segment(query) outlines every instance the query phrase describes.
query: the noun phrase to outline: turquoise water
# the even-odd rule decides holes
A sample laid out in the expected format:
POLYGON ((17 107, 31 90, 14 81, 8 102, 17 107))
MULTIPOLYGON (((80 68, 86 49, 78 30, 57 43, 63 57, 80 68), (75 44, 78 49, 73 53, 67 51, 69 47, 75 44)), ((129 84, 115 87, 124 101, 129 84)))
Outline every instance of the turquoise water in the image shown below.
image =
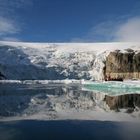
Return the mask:
POLYGON ((91 83, 85 84, 83 85, 84 89, 83 87, 84 90, 88 90, 96 92, 100 92, 108 95, 113 95, 111 96, 115 95, 130 94, 140 94, 140 84, 136 83, 132 83, 116 82, 93 82, 91 83))

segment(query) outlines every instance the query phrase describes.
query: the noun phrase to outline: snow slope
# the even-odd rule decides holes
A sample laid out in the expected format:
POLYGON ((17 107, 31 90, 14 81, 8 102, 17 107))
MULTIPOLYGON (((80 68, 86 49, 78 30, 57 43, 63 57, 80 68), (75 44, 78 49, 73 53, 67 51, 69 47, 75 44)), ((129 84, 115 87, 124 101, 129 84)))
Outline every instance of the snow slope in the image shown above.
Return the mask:
POLYGON ((30 79, 53 80, 60 79, 58 80, 67 79, 84 79, 103 80, 103 70, 104 64, 106 57, 109 53, 111 51, 118 49, 124 52, 128 48, 135 50, 140 51, 140 43, 35 43, 13 42, 8 42, 0 41, 0 72, 8 78, 6 79, 25 79, 23 80, 30 79))

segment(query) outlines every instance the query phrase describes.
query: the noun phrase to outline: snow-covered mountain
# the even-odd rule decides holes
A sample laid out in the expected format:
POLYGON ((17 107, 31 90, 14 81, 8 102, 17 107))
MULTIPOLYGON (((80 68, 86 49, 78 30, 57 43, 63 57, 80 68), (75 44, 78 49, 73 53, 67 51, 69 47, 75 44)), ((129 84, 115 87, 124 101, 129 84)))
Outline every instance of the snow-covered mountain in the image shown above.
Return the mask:
POLYGON ((12 42, 8 42, 0 41, 0 70, 1 74, 5 76, 8 79, 45 79, 49 80, 62 79, 84 79, 103 80, 104 76, 103 69, 105 65, 106 57, 111 51, 120 50, 124 53, 126 49, 130 48, 136 51, 140 51, 140 43, 34 43, 12 42))

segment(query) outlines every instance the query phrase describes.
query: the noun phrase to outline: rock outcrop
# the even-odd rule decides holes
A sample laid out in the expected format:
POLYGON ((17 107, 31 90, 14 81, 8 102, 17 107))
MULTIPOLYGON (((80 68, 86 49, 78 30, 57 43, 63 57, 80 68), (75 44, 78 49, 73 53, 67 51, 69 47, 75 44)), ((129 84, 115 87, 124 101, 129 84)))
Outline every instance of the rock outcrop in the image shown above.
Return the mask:
POLYGON ((112 79, 140 79, 140 52, 134 51, 130 49, 126 49, 128 50, 125 50, 125 52, 121 52, 120 50, 117 50, 113 52, 110 52, 110 53, 107 57, 106 59, 104 71, 105 79, 107 78, 112 79))

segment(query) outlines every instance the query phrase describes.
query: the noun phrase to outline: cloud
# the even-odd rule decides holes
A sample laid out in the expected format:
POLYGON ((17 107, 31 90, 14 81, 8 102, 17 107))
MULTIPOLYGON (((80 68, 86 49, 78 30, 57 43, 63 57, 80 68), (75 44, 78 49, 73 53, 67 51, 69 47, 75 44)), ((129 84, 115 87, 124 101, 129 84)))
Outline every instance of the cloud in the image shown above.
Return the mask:
POLYGON ((81 37, 77 37, 72 39, 72 42, 108 42, 114 40, 115 36, 116 31, 117 33, 118 28, 121 24, 121 20, 117 20, 113 21, 109 20, 108 21, 104 21, 96 25, 95 25, 89 29, 89 30, 85 35, 81 37))
POLYGON ((15 17, 15 14, 17 17, 17 13, 16 10, 19 9, 21 10, 26 8, 32 5, 33 4, 32 0, 0 0, 0 16, 13 17, 15 17))
POLYGON ((22 26, 25 25, 24 22, 18 14, 18 10, 26 9, 27 8, 33 5, 32 1, 34 0, 0 0, 0 39, 3 40, 7 39, 10 40, 12 39, 16 40, 14 36, 16 34, 20 33, 22 30, 22 26))
POLYGON ((114 40, 121 41, 128 41, 133 42, 140 41, 140 18, 136 17, 138 18, 133 18, 128 20, 118 28, 118 29, 115 33, 114 38, 115 36, 114 40))
POLYGON ((120 25, 120 22, 119 21, 115 21, 115 24, 114 21, 104 21, 106 22, 102 22, 91 28, 87 34, 87 37, 89 40, 98 41, 96 42, 101 41, 109 41, 114 39, 114 34, 117 30, 119 25, 120 25))
POLYGON ((15 34, 20 32, 20 29, 17 24, 14 20, 12 20, 2 17, 0 17, 0 36, 4 36, 10 34, 15 34))
POLYGON ((17 38, 13 37, 4 37, 3 36, 2 41, 9 41, 16 42, 20 42, 21 40, 17 38))
POLYGON ((112 20, 102 22, 92 27, 85 35, 86 36, 74 38, 70 41, 73 42, 110 42, 114 41, 121 42, 139 42, 140 40, 140 17, 123 17, 125 18, 120 18, 112 20))
MULTIPOLYGON (((140 1, 139 1, 132 3, 132 7, 126 14, 118 16, 112 15, 107 15, 102 22, 95 24, 86 32, 84 36, 72 38, 71 42, 110 42, 114 41, 127 42, 136 42, 140 41, 140 1)), ((94 18, 93 19, 94 21, 94 18)))
POLYGON ((31 5, 33 4, 32 0, 0 0, 0 7, 4 7, 5 9, 5 7, 12 8, 22 8, 26 6, 31 5))

